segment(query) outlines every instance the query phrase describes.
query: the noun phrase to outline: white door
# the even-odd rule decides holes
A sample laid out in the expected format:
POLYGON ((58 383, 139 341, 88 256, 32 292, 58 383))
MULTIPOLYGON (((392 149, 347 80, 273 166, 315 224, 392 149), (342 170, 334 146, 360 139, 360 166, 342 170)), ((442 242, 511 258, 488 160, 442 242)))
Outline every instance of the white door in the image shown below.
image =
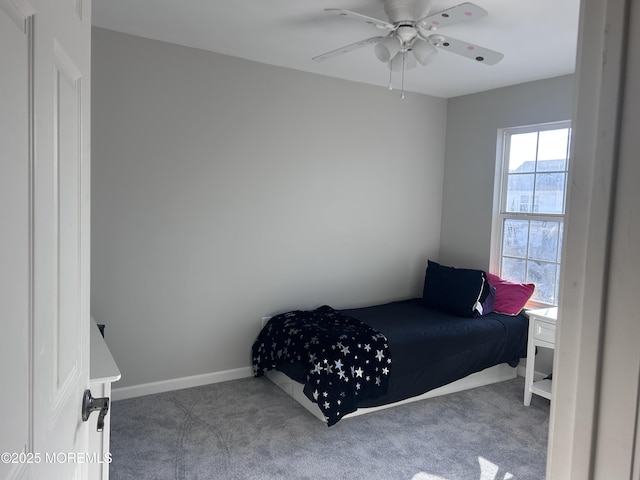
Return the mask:
POLYGON ((0 237, 1 336, 0 361, 3 373, 0 412, 0 478, 66 479, 86 478, 87 461, 96 461, 87 454, 88 423, 82 421, 81 409, 83 392, 88 387, 89 357, 89 318, 90 96, 90 27, 91 9, 89 0, 0 0, 0 182, 0 208, 2 233, 0 237))

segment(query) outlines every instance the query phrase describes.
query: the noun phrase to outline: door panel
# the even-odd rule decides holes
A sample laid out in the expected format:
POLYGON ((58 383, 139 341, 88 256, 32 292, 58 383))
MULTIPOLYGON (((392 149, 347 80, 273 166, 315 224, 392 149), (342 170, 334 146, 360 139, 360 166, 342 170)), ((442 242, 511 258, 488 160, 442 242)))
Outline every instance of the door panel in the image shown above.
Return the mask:
POLYGON ((54 127, 55 203, 55 228, 54 237, 57 242, 58 260, 56 266, 56 310, 54 330, 54 348, 56 393, 54 402, 56 406, 63 405, 70 386, 76 383, 83 366, 78 364, 81 357, 79 330, 77 327, 81 313, 77 295, 81 288, 80 267, 78 254, 80 250, 81 214, 80 182, 81 178, 80 123, 79 113, 82 108, 80 90, 81 78, 77 70, 62 48, 56 45, 54 52, 55 74, 53 108, 54 127))

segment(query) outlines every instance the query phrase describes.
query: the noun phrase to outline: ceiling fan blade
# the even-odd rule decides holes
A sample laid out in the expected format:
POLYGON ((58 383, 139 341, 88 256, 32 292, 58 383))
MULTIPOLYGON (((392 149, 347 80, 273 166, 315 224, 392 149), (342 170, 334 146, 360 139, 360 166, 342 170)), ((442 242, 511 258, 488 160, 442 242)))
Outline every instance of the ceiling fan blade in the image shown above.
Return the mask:
POLYGON ((314 57, 313 56, 312 60, 320 62, 352 51, 363 47, 368 45, 377 43, 385 37, 379 35, 378 37, 374 37, 364 40, 348 45, 342 47, 322 54, 314 57))
POLYGON ((434 30, 454 24, 482 17, 488 15, 488 12, 480 7, 472 3, 466 2, 434 14, 428 16, 419 20, 416 25, 420 29, 434 30))
POLYGON ((394 25, 384 21, 371 17, 351 11, 342 9, 324 9, 324 11, 328 13, 350 18, 370 24, 381 29, 392 30, 396 29, 394 25))
POLYGON ((429 42, 436 47, 477 61, 489 65, 496 65, 504 56, 502 53, 449 37, 438 34, 433 34, 428 37, 429 42))

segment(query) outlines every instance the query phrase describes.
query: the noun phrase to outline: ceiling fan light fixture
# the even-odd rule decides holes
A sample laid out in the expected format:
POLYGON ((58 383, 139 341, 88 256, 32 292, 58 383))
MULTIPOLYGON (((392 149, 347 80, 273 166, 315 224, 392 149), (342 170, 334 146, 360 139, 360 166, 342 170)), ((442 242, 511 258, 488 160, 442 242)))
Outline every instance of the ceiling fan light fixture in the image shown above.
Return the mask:
POLYGON ((399 51, 389 63, 389 69, 394 72, 400 72, 404 70, 410 70, 416 68, 417 64, 415 60, 409 55, 407 51, 399 51))
POLYGON ((376 56, 382 63, 387 63, 393 59, 402 47, 401 41, 397 37, 393 35, 389 35, 378 42, 375 47, 375 52, 376 56))
POLYGON ((424 66, 428 64, 434 59, 437 54, 437 49, 428 41, 419 38, 415 40, 412 46, 412 51, 414 56, 419 63, 424 66))

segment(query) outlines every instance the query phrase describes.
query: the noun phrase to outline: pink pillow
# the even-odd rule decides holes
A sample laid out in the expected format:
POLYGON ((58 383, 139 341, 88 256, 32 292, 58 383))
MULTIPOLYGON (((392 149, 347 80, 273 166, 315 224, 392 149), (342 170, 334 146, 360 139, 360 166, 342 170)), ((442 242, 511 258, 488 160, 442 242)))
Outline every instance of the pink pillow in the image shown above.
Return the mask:
POLYGON ((530 283, 526 284, 509 282, 496 275, 487 272, 487 280, 496 290, 496 295, 494 307, 494 312, 512 315, 518 315, 524 307, 533 294, 535 289, 535 284, 530 283))

